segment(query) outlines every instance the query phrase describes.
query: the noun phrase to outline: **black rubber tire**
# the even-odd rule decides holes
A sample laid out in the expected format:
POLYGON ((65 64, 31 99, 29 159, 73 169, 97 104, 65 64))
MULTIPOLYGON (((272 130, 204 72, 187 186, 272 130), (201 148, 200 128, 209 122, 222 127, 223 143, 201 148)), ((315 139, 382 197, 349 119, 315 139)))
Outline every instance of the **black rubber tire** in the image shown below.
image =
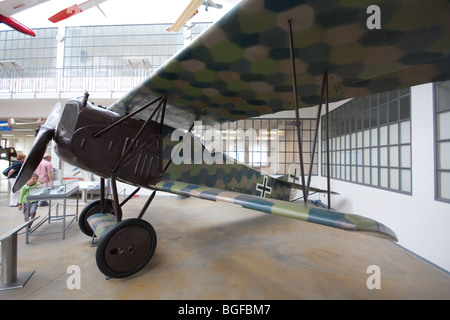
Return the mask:
MULTIPOLYGON (((102 200, 95 200, 86 206, 81 212, 78 219, 78 222, 80 230, 86 235, 90 237, 92 237, 93 233, 93 231, 87 221, 87 220, 91 215, 95 214, 100 213, 100 201, 102 200)), ((114 207, 114 201, 110 199, 106 199, 105 204, 105 208, 103 213, 108 213, 112 211, 114 207)))
POLYGON ((112 278, 124 278, 129 277, 135 274, 145 267, 151 259, 156 249, 157 241, 156 233, 151 224, 144 220, 132 218, 124 220, 113 226, 100 240, 96 252, 96 262, 99 269, 105 276, 112 278))

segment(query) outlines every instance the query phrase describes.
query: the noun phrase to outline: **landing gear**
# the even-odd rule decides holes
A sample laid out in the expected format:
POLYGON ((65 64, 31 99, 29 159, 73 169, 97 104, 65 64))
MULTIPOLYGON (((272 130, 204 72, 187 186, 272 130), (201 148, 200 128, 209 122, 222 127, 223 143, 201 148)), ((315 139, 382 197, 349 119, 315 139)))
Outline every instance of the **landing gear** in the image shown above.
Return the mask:
POLYGON ((106 276, 113 278, 125 278, 135 274, 148 264, 155 251, 157 242, 156 233, 152 226, 146 221, 141 219, 127 219, 118 223, 110 229, 106 235, 102 237, 97 248, 96 255, 96 260, 99 270, 106 276))
POLYGON ((83 209, 79 217, 79 226, 83 233, 89 236, 94 236, 99 239, 96 251, 96 261, 99 269, 107 278, 124 278, 132 276, 146 266, 151 259, 155 251, 157 243, 157 237, 154 228, 146 221, 141 219, 156 194, 155 190, 142 209, 138 218, 122 219, 122 211, 121 207, 138 192, 138 188, 125 199, 122 203, 118 204, 118 198, 116 181, 113 175, 111 182, 114 200, 104 198, 104 194, 102 194, 102 199, 94 201, 83 209))
POLYGON ((110 158, 115 162, 111 164, 110 173, 110 183, 113 199, 108 201, 104 192, 105 178, 101 176, 101 200, 88 206, 80 216, 80 227, 85 234, 94 235, 99 239, 96 251, 96 260, 99 270, 106 276, 112 278, 125 278, 134 275, 147 265, 155 251, 157 243, 156 233, 153 227, 142 218, 156 193, 156 189, 152 194, 143 207, 137 218, 123 219, 122 206, 139 191, 140 186, 124 200, 120 204, 117 186, 118 176, 132 175, 136 177, 135 185, 146 185, 153 179, 161 178, 162 172, 162 141, 163 123, 166 105, 167 97, 161 96, 138 110, 125 116, 92 135, 93 139, 100 137, 108 131, 113 130, 124 121, 153 104, 159 102, 150 117, 144 122, 133 138, 126 138, 122 151, 118 159, 110 158), (153 116, 161 119, 159 124, 152 120, 153 116), (109 211, 104 209, 109 206, 109 211), (114 215, 109 214, 114 211, 114 215))
POLYGON ((109 213, 114 209, 114 204, 113 200, 109 199, 105 199, 105 204, 103 210, 101 207, 101 200, 96 200, 91 203, 84 208, 80 213, 78 221, 80 229, 84 234, 91 237, 93 235, 93 231, 87 220, 91 216, 100 212, 109 213))

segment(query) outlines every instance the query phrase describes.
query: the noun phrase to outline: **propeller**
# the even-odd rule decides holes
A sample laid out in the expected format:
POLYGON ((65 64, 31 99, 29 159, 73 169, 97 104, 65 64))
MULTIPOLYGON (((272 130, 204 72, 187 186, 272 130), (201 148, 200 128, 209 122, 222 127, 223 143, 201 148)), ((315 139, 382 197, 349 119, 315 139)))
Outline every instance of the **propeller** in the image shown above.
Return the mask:
POLYGON ((20 190, 27 182, 41 161, 45 153, 48 144, 54 136, 56 127, 59 121, 61 110, 61 103, 57 102, 53 108, 50 114, 45 123, 41 126, 37 135, 34 141, 29 154, 24 162, 18 175, 15 183, 13 187, 13 192, 20 190))

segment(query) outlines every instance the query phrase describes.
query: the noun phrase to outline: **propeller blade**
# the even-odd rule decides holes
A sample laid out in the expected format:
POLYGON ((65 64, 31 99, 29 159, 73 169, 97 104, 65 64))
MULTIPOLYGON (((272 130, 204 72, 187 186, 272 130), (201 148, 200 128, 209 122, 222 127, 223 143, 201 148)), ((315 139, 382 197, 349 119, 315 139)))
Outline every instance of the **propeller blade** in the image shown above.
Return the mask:
POLYGON ((54 136, 56 127, 58 123, 61 111, 61 105, 59 101, 55 105, 51 113, 45 123, 41 126, 34 142, 31 148, 30 153, 26 158, 17 177, 16 181, 13 187, 13 192, 16 192, 22 188, 27 182, 41 161, 44 155, 47 148, 48 144, 54 136))

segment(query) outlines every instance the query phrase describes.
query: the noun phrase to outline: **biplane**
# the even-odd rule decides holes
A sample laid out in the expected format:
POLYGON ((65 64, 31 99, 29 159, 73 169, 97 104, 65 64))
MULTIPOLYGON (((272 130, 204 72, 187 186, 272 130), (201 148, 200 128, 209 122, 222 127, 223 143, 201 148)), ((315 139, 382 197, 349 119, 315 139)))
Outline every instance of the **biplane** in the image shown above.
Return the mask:
MULTIPOLYGON (((157 237, 152 225, 142 218, 158 191, 236 205, 250 209, 351 231, 363 232, 397 242, 396 234, 383 224, 362 216, 309 205, 307 199, 310 189, 304 168, 301 138, 299 108, 318 105, 318 121, 324 105, 328 112, 328 102, 413 86, 419 84, 450 79, 450 2, 443 0, 378 0, 357 2, 277 0, 244 0, 217 22, 169 60, 141 84, 106 109, 94 106, 87 96, 68 100, 63 111, 57 105, 41 128, 13 188, 17 190, 25 183, 40 161, 49 141, 54 140, 56 154, 65 161, 100 176, 102 186, 108 178, 112 188, 112 200, 102 193, 101 198, 85 207, 79 217, 80 228, 87 235, 96 235, 99 239, 96 255, 97 264, 102 273, 112 278, 124 278, 139 272, 150 260, 155 252, 157 237), (298 183, 270 177, 237 162, 174 164, 171 157, 180 151, 180 140, 172 141, 171 132, 182 127, 186 133, 182 141, 193 139, 191 131, 196 120, 211 124, 235 121, 277 112, 283 110, 294 110, 299 149, 301 178, 298 183), (117 181, 154 190, 136 218, 122 219, 122 208, 131 195, 120 204, 117 191, 117 181), (304 203, 291 203, 288 196, 290 188, 299 188, 303 194, 304 203)), ((329 176, 327 192, 331 193, 329 176)))

